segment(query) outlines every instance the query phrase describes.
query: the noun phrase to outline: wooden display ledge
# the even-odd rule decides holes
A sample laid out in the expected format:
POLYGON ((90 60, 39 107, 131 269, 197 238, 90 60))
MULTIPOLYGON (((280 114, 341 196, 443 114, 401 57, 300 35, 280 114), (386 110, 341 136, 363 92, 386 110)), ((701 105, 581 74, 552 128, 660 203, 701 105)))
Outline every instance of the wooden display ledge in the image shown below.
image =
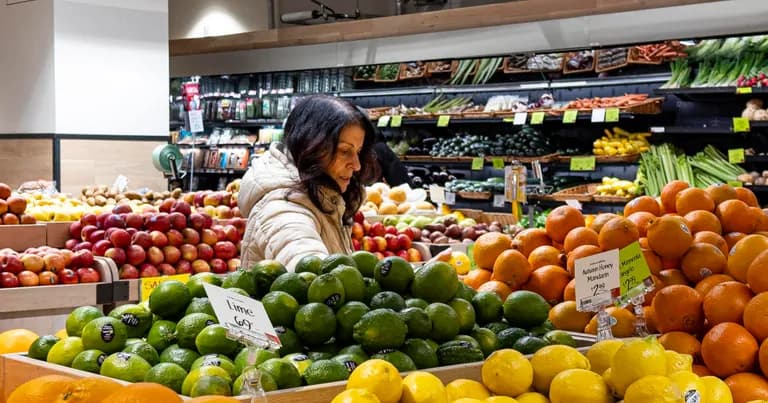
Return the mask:
POLYGON ((64 248, 66 242, 70 237, 69 229, 72 222, 46 222, 46 245, 53 247, 60 248, 64 248))
POLYGON ((25 225, 0 225, 0 249, 9 248, 18 251, 23 251, 29 248, 37 247, 47 245, 47 232, 45 224, 27 224, 25 225))

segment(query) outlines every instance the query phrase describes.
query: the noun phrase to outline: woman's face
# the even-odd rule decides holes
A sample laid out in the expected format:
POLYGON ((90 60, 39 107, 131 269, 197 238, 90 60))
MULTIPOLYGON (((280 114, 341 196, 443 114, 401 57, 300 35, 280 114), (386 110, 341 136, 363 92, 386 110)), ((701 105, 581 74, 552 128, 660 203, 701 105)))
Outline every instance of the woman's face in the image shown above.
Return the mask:
POLYGON ((348 125, 341 131, 333 160, 326 164, 324 168, 325 173, 335 180, 342 192, 346 192, 348 186, 354 173, 361 169, 359 155, 364 143, 365 132, 359 125, 348 125))

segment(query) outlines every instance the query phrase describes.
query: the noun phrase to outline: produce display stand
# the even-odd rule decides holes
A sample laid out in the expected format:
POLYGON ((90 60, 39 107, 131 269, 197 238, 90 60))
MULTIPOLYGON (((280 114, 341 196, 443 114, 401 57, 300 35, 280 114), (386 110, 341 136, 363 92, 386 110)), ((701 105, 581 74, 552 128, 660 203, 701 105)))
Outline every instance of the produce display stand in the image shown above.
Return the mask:
POLYGON ((47 226, 44 224, 24 224, 22 225, 0 225, 0 245, 3 245, 0 249, 7 248, 17 251, 22 251, 26 249, 43 245, 47 245, 47 226))
POLYGON ((69 229, 72 222, 45 222, 46 230, 46 241, 45 245, 58 248, 64 248, 66 242, 70 237, 69 229))

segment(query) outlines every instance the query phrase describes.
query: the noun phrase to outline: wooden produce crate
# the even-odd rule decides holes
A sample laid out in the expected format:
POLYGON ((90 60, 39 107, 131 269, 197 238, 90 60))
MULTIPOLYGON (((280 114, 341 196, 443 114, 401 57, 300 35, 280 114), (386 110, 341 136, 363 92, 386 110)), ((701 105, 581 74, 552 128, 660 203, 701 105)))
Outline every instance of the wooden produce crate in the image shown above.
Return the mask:
POLYGON ((582 202, 588 202, 592 200, 597 188, 598 184, 586 184, 572 187, 556 192, 552 195, 554 199, 558 201, 575 200, 582 202))
POLYGON ((47 244, 46 224, 26 224, 24 225, 0 225, 0 249, 9 248, 18 251, 23 251, 29 248, 38 247, 47 244))
POLYGON ((45 222, 46 230, 46 241, 45 245, 58 248, 64 248, 66 242, 70 237, 69 229, 72 222, 45 222))

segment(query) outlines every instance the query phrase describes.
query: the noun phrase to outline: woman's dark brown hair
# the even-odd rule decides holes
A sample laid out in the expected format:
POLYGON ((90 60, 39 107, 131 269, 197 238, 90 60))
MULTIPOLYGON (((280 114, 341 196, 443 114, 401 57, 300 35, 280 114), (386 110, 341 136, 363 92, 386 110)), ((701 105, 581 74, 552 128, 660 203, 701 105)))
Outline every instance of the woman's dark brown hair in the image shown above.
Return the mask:
POLYGON ((369 184, 378 177, 378 167, 372 147, 375 140, 375 130, 369 119, 364 115, 351 103, 343 99, 324 95, 313 95, 301 99, 289 115, 284 126, 284 144, 299 172, 300 177, 299 190, 306 191, 313 203, 323 212, 332 213, 321 201, 321 187, 328 187, 341 193, 340 186, 323 171, 323 161, 330 161, 334 159, 341 132, 346 126, 355 125, 364 130, 365 134, 363 145, 359 155, 361 169, 353 175, 346 191, 342 195, 346 204, 346 210, 343 219, 347 222, 361 206, 365 198, 365 185, 369 184))

